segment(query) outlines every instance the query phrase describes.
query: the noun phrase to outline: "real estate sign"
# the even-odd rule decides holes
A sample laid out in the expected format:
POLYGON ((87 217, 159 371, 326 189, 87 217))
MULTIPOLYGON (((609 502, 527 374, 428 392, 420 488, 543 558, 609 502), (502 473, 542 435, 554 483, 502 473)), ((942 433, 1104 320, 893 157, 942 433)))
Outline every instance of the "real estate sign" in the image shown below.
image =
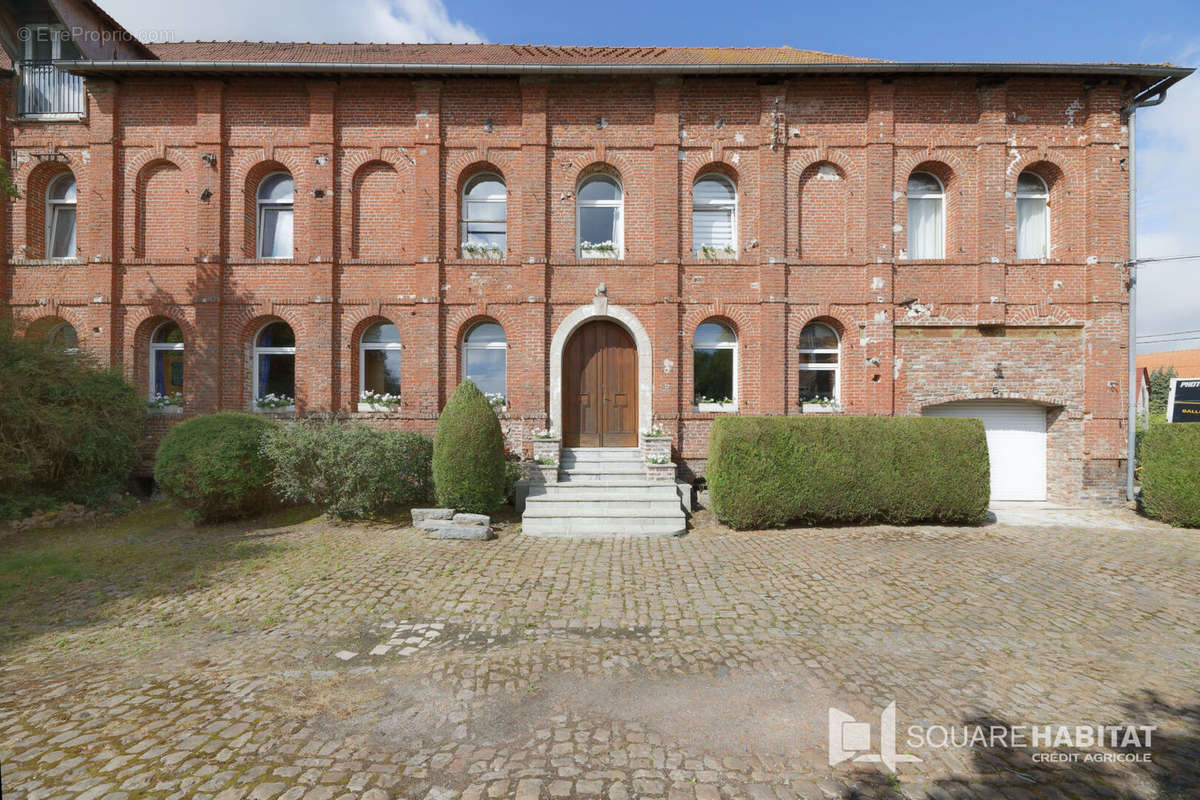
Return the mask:
POLYGON ((1171 383, 1167 411, 1167 418, 1169 422, 1200 422, 1200 379, 1194 378, 1172 378, 1171 383))

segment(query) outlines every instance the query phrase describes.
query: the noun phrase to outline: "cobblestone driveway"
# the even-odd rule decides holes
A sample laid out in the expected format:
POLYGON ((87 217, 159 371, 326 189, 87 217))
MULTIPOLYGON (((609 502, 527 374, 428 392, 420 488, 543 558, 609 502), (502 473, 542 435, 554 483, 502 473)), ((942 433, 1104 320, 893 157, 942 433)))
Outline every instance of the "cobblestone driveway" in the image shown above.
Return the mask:
POLYGON ((935 798, 1200 797, 1200 534, 1139 522, 1097 527, 863 528, 737 533, 712 525, 701 514, 691 534, 674 540, 561 541, 524 537, 511 525, 489 543, 427 542, 411 529, 380 525, 332 526, 319 519, 276 530, 247 530, 245 537, 272 546, 259 566, 177 594, 104 598, 100 614, 73 625, 69 599, 62 618, 8 641, 0 674, 0 758, 3 798, 200 798, 278 800, 353 798, 734 798, 931 797, 935 798), (1028 749, 920 750, 921 763, 900 764, 898 777, 869 764, 826 765, 826 717, 831 704, 873 725, 892 700, 899 708, 901 751, 907 725, 1132 723, 1156 725, 1152 764, 1035 763, 1028 749))

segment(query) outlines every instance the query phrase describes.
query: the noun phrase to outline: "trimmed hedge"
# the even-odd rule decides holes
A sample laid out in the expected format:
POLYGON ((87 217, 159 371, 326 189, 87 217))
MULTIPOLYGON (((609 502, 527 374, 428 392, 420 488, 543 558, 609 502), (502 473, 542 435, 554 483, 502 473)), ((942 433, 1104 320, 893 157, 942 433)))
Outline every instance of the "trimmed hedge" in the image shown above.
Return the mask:
POLYGON ((1200 527, 1200 424, 1189 423, 1151 424, 1141 435, 1138 447, 1143 508, 1147 515, 1173 525, 1184 527, 1200 527))
POLYGON ((271 464, 262 453, 263 439, 277 424, 261 416, 240 412, 218 412, 187 419, 172 427, 158 448, 154 476, 158 486, 196 521, 206 523, 254 515, 278 507, 279 502, 269 483, 271 464))
POLYGON ((456 389, 442 411, 436 427, 433 448, 433 479, 436 501, 439 506, 453 508, 460 511, 489 514, 503 502, 506 488, 506 467, 503 435, 496 415, 488 401, 472 381, 464 380, 456 389))
POLYGON ((341 519, 373 518, 389 507, 425 504, 431 496, 432 442, 429 437, 415 433, 376 429, 362 424, 315 420, 278 425, 267 432, 261 448, 273 466, 271 480, 280 497, 291 501, 316 503, 330 516, 341 519))
POLYGON ((68 353, 37 339, 15 338, 6 324, 0 330, 0 517, 17 517, 68 502, 97 506, 124 483, 137 460, 137 447, 143 432, 145 403, 117 371, 98 368, 86 353, 68 353))
POLYGON ((719 519, 737 529, 776 527, 791 524, 914 523, 918 522, 971 523, 983 518, 990 496, 988 452, 981 419, 861 417, 723 417, 713 421, 706 478, 714 512, 719 519))

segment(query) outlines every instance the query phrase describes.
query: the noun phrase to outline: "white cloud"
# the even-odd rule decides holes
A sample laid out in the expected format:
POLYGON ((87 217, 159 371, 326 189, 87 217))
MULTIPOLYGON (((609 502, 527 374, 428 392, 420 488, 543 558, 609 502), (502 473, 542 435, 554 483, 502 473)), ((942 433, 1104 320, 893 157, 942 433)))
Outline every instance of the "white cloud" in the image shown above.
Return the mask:
POLYGON ((341 0, 333 4, 325 0, 210 0, 199 5, 192 0, 100 0, 100 5, 133 34, 148 41, 228 40, 324 42, 480 42, 484 38, 466 22, 452 18, 442 0, 341 0))
MULTIPOLYGON (((1192 76, 1171 88, 1163 105, 1137 111, 1139 257, 1164 257, 1200 254, 1200 208, 1195 187, 1200 186, 1200 77, 1192 76)), ((1200 329, 1200 259, 1181 262, 1149 264, 1139 267, 1138 336, 1200 329)), ((1200 339, 1139 345, 1141 352, 1200 347, 1200 339)), ((1200 61, 1200 45, 1186 49, 1174 62, 1189 65, 1200 61)))

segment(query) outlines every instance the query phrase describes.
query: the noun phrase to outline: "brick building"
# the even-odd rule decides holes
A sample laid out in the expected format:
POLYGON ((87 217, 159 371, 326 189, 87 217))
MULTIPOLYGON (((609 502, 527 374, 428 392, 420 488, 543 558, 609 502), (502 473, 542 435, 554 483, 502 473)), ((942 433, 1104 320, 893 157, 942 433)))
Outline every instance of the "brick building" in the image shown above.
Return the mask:
POLYGON ((1 296, 18 332, 55 338, 121 367, 148 398, 181 394, 151 417, 152 436, 181 416, 227 408, 301 414, 333 411, 396 427, 431 431, 441 404, 465 374, 495 395, 510 444, 529 455, 532 430, 552 428, 569 444, 636 445, 639 430, 663 426, 683 475, 702 474, 710 422, 721 413, 978 414, 1004 434, 1010 497, 1115 500, 1121 495, 1127 350, 1127 105, 1138 95, 1181 79, 1189 70, 1146 65, 900 64, 784 48, 744 49, 214 43, 141 44, 86 0, 22 0, 2 23, 13 75, 1 83, 0 137, 22 199, 4 205, 1 296))

